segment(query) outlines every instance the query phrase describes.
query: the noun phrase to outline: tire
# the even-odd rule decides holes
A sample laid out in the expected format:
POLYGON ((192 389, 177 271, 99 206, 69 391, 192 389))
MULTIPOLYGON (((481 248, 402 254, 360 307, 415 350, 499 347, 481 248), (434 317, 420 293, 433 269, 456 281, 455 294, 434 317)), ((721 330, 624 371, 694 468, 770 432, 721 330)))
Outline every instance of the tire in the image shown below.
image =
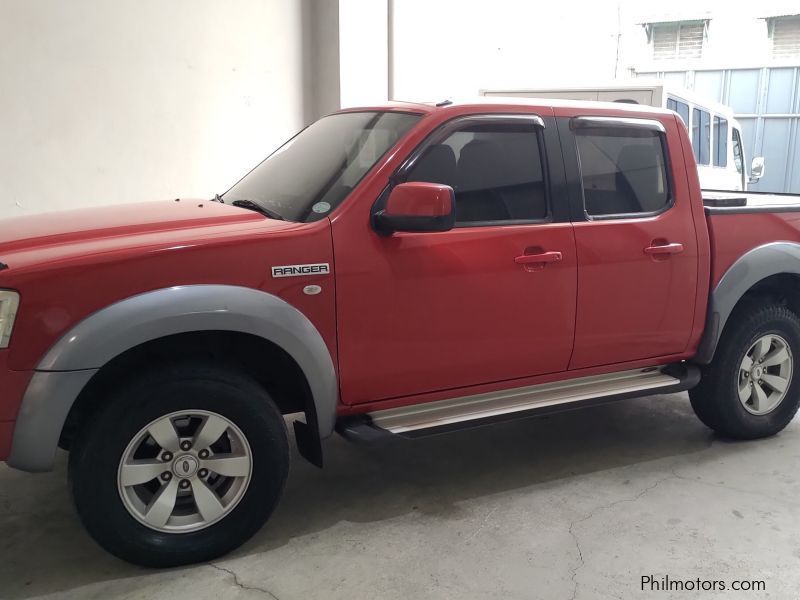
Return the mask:
POLYGON ((147 567, 169 567, 210 560, 232 551, 254 535, 271 515, 283 491, 289 468, 288 438, 283 418, 265 390, 249 377, 232 369, 208 363, 162 367, 119 385, 103 401, 102 407, 77 435, 69 458, 70 485, 78 515, 91 536, 106 550, 124 560, 147 567), (160 470, 163 462, 163 472, 147 482, 132 484, 152 473, 134 470, 140 468, 160 470), (191 440, 199 445, 186 451, 180 447, 191 440), (168 507, 174 492, 176 499, 170 513, 168 507), (178 446, 171 456, 165 447, 178 446))
POLYGON ((729 320, 720 340, 712 363, 703 368, 701 382, 689 392, 692 409, 703 423, 725 437, 736 439, 755 439, 775 435, 786 427, 796 414, 800 405, 800 318, 785 306, 771 303, 765 299, 753 299, 737 308, 729 320), (766 380, 779 385, 772 387, 766 380), (780 359, 780 364, 770 364, 780 359), (780 353, 783 347, 787 355, 780 353), (742 368, 752 364, 750 369, 742 368))

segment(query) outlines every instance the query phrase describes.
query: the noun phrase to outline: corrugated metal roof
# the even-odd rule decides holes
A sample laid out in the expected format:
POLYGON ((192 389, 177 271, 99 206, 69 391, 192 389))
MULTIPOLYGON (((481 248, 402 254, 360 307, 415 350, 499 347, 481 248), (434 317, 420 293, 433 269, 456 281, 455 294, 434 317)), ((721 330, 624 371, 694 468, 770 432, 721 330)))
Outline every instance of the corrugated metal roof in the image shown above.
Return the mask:
POLYGON ((689 11, 685 10, 665 10, 647 11, 639 14, 635 19, 637 23, 642 25, 651 24, 663 24, 683 22, 703 22, 713 18, 711 11, 694 9, 689 11))

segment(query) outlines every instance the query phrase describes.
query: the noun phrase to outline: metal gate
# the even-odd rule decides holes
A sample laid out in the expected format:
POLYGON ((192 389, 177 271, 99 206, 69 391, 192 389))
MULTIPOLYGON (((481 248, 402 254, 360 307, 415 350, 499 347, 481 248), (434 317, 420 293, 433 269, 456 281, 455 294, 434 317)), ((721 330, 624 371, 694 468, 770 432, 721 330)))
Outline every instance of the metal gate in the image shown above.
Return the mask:
POLYGON ((750 69, 694 70, 648 72, 633 72, 636 77, 662 79, 672 84, 681 86, 732 107, 742 126, 743 139, 749 161, 754 156, 764 156, 766 167, 764 176, 758 183, 749 185, 750 189, 758 191, 800 193, 800 105, 800 66, 788 67, 769 67, 750 69))

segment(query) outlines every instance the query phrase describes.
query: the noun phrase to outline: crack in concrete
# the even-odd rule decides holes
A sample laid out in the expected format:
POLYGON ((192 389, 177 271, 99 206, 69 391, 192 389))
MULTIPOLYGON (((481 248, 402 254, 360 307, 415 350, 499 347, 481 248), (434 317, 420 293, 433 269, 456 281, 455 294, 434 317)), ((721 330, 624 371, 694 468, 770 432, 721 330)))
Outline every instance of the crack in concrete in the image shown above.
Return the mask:
POLYGON ((579 538, 575 532, 575 527, 580 524, 594 517, 598 512, 609 509, 623 503, 632 503, 637 501, 645 495, 666 481, 680 477, 671 471, 670 475, 663 477, 641 491, 632 498, 625 498, 597 507, 583 517, 579 519, 571 521, 568 529, 569 533, 573 539, 578 555, 578 563, 574 568, 570 569, 570 578, 573 585, 573 589, 570 600, 574 600, 577 596, 579 585, 577 578, 578 572, 584 567, 585 563, 582 549, 579 538))
POLYGON ((466 540, 466 542, 471 542, 487 525, 489 520, 492 516, 497 510, 497 507, 494 507, 488 512, 479 525, 473 532, 466 540))
POLYGON ((248 586, 241 582, 237 574, 232 570, 218 565, 209 561, 208 565, 215 569, 223 572, 231 576, 235 585, 243 590, 260 592, 275 600, 280 600, 277 596, 267 589, 255 586, 248 586))
MULTIPOLYGON (((675 466, 669 467, 670 475, 663 477, 644 489, 632 498, 627 498, 614 501, 608 504, 599 506, 583 517, 570 522, 568 531, 574 542, 578 555, 578 563, 574 568, 570 569, 571 581, 573 585, 573 590, 570 600, 575 600, 579 586, 577 579, 578 572, 584 567, 585 562, 580 541, 575 531, 576 526, 594 517, 598 512, 609 509, 619 504, 636 502, 648 493, 666 481, 673 479, 689 482, 739 493, 743 493, 766 498, 773 501, 785 503, 794 506, 800 506, 799 504, 786 499, 775 498, 756 491, 743 489, 693 478, 678 473, 675 466)), ((713 436, 708 445, 708 449, 714 444, 713 436)))

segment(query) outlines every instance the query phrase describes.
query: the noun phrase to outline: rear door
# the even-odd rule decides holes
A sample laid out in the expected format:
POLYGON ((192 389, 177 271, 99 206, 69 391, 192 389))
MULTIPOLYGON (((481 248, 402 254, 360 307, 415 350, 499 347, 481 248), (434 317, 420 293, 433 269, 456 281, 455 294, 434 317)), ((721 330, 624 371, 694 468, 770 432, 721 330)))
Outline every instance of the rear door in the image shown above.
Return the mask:
POLYGON ((659 120, 589 115, 565 111, 559 122, 568 174, 573 183, 570 193, 578 261, 578 285, 575 342, 570 368, 574 369, 677 354, 686 349, 693 323, 698 266, 698 253, 687 182, 671 164, 684 165, 680 154, 671 161, 668 148, 681 148, 676 121, 671 118, 659 120))

